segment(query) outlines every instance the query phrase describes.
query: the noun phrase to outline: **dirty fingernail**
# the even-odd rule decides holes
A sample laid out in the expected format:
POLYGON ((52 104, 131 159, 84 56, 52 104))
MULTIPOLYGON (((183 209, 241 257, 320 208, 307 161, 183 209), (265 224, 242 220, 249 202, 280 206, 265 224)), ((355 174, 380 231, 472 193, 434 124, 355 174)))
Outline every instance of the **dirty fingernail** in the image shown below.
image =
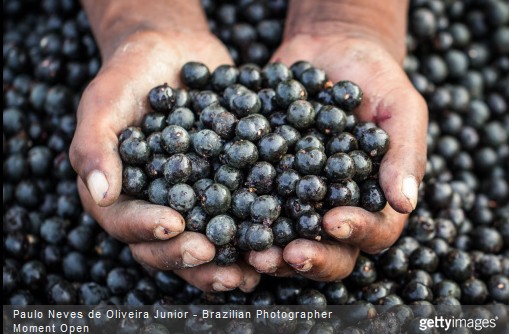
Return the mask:
POLYGON ((352 233, 352 226, 350 222, 349 221, 345 221, 339 223, 336 228, 335 228, 330 232, 335 238, 340 239, 346 239, 350 237, 352 233))
POLYGON ((98 204, 104 199, 109 188, 108 182, 104 174, 101 171, 95 170, 88 175, 87 180, 87 186, 92 197, 94 201, 98 204))
POLYGON ((294 269, 300 272, 306 272, 312 269, 312 264, 311 259, 307 259, 307 260, 299 264, 290 264, 294 269))
POLYGON ((179 233, 177 232, 172 231, 165 226, 161 225, 158 225, 154 230, 154 235, 156 239, 162 240, 166 240, 171 238, 177 234, 179 233))
POLYGON ((212 289, 217 292, 220 292, 232 290, 225 287, 222 283, 218 282, 214 282, 212 285, 212 289))
POLYGON ((404 196, 408 199, 412 206, 412 209, 415 209, 417 203, 418 193, 418 184, 416 178, 413 176, 408 176, 404 178, 402 185, 402 192, 404 196))
POLYGON ((205 263, 208 261, 198 259, 192 255, 189 251, 184 251, 182 256, 183 264, 184 266, 189 268, 192 267, 194 267, 205 263))

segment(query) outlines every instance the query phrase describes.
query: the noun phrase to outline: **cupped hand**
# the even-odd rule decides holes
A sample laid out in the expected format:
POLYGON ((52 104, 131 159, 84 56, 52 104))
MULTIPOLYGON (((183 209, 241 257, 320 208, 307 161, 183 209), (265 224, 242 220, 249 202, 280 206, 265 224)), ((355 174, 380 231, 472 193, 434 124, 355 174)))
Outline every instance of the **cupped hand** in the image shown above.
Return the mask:
POLYGON ((142 30, 124 38, 115 46, 114 51, 103 56, 103 67, 84 92, 77 113, 77 128, 70 150, 71 163, 78 174, 79 193, 85 210, 91 213, 105 230, 115 238, 129 244, 135 259, 146 267, 159 270, 172 270, 190 283, 205 291, 221 291, 230 290, 238 287, 245 291, 253 290, 259 280, 259 274, 242 262, 226 267, 220 267, 210 262, 214 258, 215 248, 203 234, 184 232, 185 222, 179 213, 168 207, 156 205, 120 194, 122 185, 122 164, 118 151, 118 135, 123 128, 140 122, 144 114, 150 111, 146 95, 152 87, 165 83, 175 87, 179 86, 179 71, 186 61, 199 61, 205 63, 212 70, 222 64, 232 63, 227 51, 221 43, 207 31, 202 33, 179 31, 162 34, 152 31, 142 30))
POLYGON ((369 253, 377 253, 391 246, 401 234, 407 216, 416 206, 419 185, 423 177, 426 159, 426 148, 427 108, 424 100, 413 87, 402 69, 403 53, 393 52, 381 42, 358 34, 354 36, 322 36, 300 35, 287 40, 277 51, 272 60, 282 62, 289 66, 299 60, 306 60, 318 68, 324 69, 333 83, 342 80, 349 80, 358 84, 363 91, 363 101, 355 113, 361 121, 372 121, 387 132, 390 138, 390 146, 381 163, 379 174, 379 182, 384 191, 388 204, 381 212, 372 213, 357 207, 338 207, 327 212, 323 218, 323 230, 335 240, 323 242, 301 239, 294 240, 283 249, 274 247, 262 252, 250 252, 246 257, 247 262, 254 266, 259 272, 283 276, 291 275, 296 272, 311 279, 327 281, 345 278, 353 269, 359 250, 369 253))

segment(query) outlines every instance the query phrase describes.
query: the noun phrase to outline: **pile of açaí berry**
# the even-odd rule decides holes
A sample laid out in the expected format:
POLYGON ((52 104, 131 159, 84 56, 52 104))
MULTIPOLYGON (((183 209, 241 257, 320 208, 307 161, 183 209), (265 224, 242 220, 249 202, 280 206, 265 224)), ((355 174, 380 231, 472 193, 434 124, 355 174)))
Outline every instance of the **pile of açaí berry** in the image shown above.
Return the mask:
MULTIPOLYGON (((417 207, 396 244, 379 255, 360 255, 351 275, 340 282, 322 283, 297 277, 285 279, 265 276, 252 294, 237 290, 215 294, 203 293, 169 271, 150 275, 132 259, 129 247, 110 237, 81 207, 76 187, 76 176, 70 165, 67 152, 75 129, 75 111, 81 92, 100 67, 100 58, 86 18, 77 1, 57 0, 33 1, 4 0, 3 5, 3 213, 3 304, 130 304, 238 304, 270 305, 275 304, 361 304, 372 315, 374 305, 440 305, 509 303, 509 189, 508 185, 509 155, 509 115, 507 111, 509 96, 509 5, 503 0, 438 1, 434 0, 413 0, 410 5, 405 68, 412 83, 428 102, 430 119, 428 131, 428 164, 417 207)), ((228 47, 237 65, 256 63, 263 68, 280 39, 287 1, 202 1, 212 30, 228 47)), ((304 331, 313 327, 313 322, 299 322, 298 327, 304 331)), ((432 313, 416 313, 416 317, 434 317, 432 313)), ((210 164, 210 178, 218 170, 210 164)), ((265 116, 271 125, 279 119, 265 116)), ((188 99, 200 101, 199 96, 187 95, 188 99)), ((280 214, 286 215, 286 207, 282 204, 280 214)))
POLYGON ((237 249, 263 251, 275 244, 283 247, 296 238, 320 239, 322 216, 327 210, 339 206, 360 206, 369 211, 381 211, 387 203, 377 179, 378 167, 389 146, 389 136, 372 122, 357 122, 354 112, 362 101, 363 93, 357 85, 349 81, 342 81, 332 85, 325 72, 304 61, 298 61, 289 68, 280 63, 270 63, 263 68, 250 64, 241 66, 221 65, 211 73, 205 65, 197 62, 186 63, 181 70, 181 80, 190 90, 172 88, 165 84, 152 88, 147 97, 153 110, 145 115, 140 126, 125 128, 119 135, 119 150, 123 163, 123 192, 157 204, 170 206, 185 216, 187 230, 206 234, 209 240, 217 246, 215 263, 228 266, 239 258, 237 249))

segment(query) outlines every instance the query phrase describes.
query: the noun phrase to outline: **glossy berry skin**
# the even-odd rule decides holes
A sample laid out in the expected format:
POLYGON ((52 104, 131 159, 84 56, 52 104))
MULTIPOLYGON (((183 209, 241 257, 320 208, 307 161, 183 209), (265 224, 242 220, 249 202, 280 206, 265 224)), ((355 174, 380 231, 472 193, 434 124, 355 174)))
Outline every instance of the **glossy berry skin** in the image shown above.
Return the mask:
POLYGON ((325 105, 320 108, 316 116, 316 125, 319 130, 324 133, 328 135, 339 135, 345 129, 346 125, 346 116, 344 112, 340 109, 336 107, 329 105, 325 105))
POLYGON ((354 165, 354 170, 353 181, 359 182, 364 180, 372 173, 373 169, 373 165, 372 161, 367 154, 360 150, 354 150, 348 154, 353 161, 354 165))
POLYGON ((313 175, 306 175, 296 182, 296 194, 299 199, 304 202, 318 202, 322 200, 325 196, 327 192, 327 186, 323 178, 313 175))
POLYGON ((322 140, 316 136, 314 135, 309 134, 302 137, 296 142, 295 146, 294 151, 298 152, 298 151, 310 149, 318 149, 322 151, 325 151, 324 146, 322 140))
POLYGON ((321 174, 326 162, 326 157, 325 153, 321 150, 316 148, 310 148, 306 149, 300 150, 295 154, 295 166, 296 170, 303 174, 312 175, 317 175, 321 174))
POLYGON ((439 259, 436 253, 431 249, 427 247, 422 246, 418 248, 411 254, 409 259, 411 268, 424 270, 430 273, 434 272, 437 268, 439 263, 439 259))
POLYGON ((260 251, 265 250, 271 247, 273 242, 273 233, 271 228, 262 224, 253 224, 246 230, 246 239, 248 247, 252 250, 256 251, 260 251))
POLYGON ((212 128, 213 121, 216 115, 222 112, 228 112, 228 110, 224 108, 224 107, 217 103, 212 103, 214 104, 209 105, 202 110, 199 116, 199 119, 202 124, 207 128, 212 128))
POLYGON ((153 110, 157 112, 164 113, 168 113, 173 107, 175 103, 176 96, 174 90, 170 86, 165 83, 165 84, 152 88, 149 92, 148 97, 149 103, 153 110))
POLYGON ((395 278, 402 275, 406 273, 408 269, 409 263, 408 257, 406 255, 399 247, 391 247, 390 249, 383 253, 380 262, 381 268, 383 272, 387 277, 391 278, 395 278))
POLYGON ((168 205, 168 191, 170 186, 163 177, 156 179, 149 183, 147 190, 147 195, 150 202, 161 205, 168 205))
POLYGON ((249 171, 246 180, 245 186, 254 190, 258 195, 262 195, 269 194, 272 190, 274 186, 276 175, 276 171, 273 165, 267 162, 260 161, 254 164, 249 171))
POLYGON ((484 303, 488 296, 488 290, 485 283, 481 280, 474 278, 469 278, 461 284, 461 288, 462 292, 461 301, 463 304, 470 305, 476 305, 484 303))
POLYGON ((145 169, 144 169, 148 177, 153 178, 161 177, 163 175, 164 165, 166 163, 168 156, 164 154, 153 154, 149 159, 149 160, 145 165, 145 169))
POLYGON ((280 171, 276 178, 276 190, 279 195, 286 197, 290 196, 295 195, 296 185, 300 179, 300 175, 295 170, 291 169, 280 171))
POLYGON ((433 293, 429 287, 419 282, 415 281, 411 281, 406 285, 402 291, 402 295, 404 299, 408 302, 419 301, 431 301, 433 298, 433 293))
POLYGON ((160 131, 165 127, 165 122, 166 118, 165 114, 157 112, 153 112, 151 113, 145 114, 142 120, 142 124, 141 127, 143 132, 147 134, 149 134, 153 132, 160 131))
POLYGON ((251 203, 250 212, 251 218, 253 222, 259 223, 270 224, 279 217, 281 209, 280 205, 274 197, 269 195, 263 195, 258 197, 251 203))
POLYGON ((185 107, 178 107, 171 112, 166 119, 166 123, 169 125, 174 125, 179 126, 183 128, 188 131, 191 130, 194 125, 195 120, 195 116, 193 112, 189 108, 185 107))
POLYGON ((168 203, 170 207, 181 213, 189 212, 194 206, 196 201, 196 196, 192 187, 186 184, 182 183, 178 183, 169 189, 168 196, 168 203))
POLYGON ((281 136, 275 133, 270 133, 261 138, 258 144, 259 155, 262 160, 274 163, 274 162, 278 162, 287 151, 288 147, 286 140, 281 136))
POLYGON ((239 75, 239 69, 231 65, 225 65, 221 65, 216 68, 212 73, 210 80, 211 85, 214 90, 220 92, 229 86, 236 83, 239 75))
POLYGON ((282 109, 286 109, 293 102, 299 100, 306 100, 308 95, 304 87, 299 81, 293 80, 286 80, 288 81, 283 81, 277 84, 275 91, 276 95, 275 96, 276 102, 282 109))
POLYGON ((311 239, 315 239, 320 234, 322 222, 322 217, 318 213, 314 212, 305 213, 296 219, 296 230, 300 237, 311 239))
POLYGON ((274 238, 273 243, 278 246, 285 247, 289 243, 294 240, 298 238, 297 232, 295 229, 293 220, 285 217, 279 217, 271 226, 274 238))
POLYGON ((189 151, 186 155, 191 163, 191 174, 189 177, 188 182, 195 182, 200 179, 209 177, 211 172, 211 166, 208 159, 202 157, 197 154, 189 151))
POLYGON ((238 218, 242 219, 246 219, 250 217, 251 211, 251 205, 257 197, 255 193, 246 188, 242 188, 235 191, 232 197, 231 209, 233 214, 238 218))
POLYGON ((150 156, 150 150, 148 146, 147 142, 138 138, 132 137, 125 140, 120 144, 119 152, 122 159, 124 162, 134 165, 138 165, 143 164, 147 162, 150 156))
POLYGON ((295 157, 293 154, 285 154, 281 159, 277 165, 276 168, 279 174, 280 173, 283 171, 290 169, 294 169, 294 165, 295 157))
POLYGON ((169 125, 162 130, 161 135, 161 145, 165 151, 171 154, 183 153, 187 152, 191 144, 189 135, 187 131, 183 128, 179 126, 173 125, 169 125))
POLYGON ((265 135, 270 132, 270 126, 269 121, 262 115, 258 114, 254 114, 245 117, 241 119, 238 123, 236 127, 236 134, 240 139, 244 139, 253 142, 257 141, 265 135))
POLYGON ((252 114, 257 114, 262 107, 262 103, 258 95, 251 91, 246 91, 234 97, 231 104, 231 109, 238 117, 242 118, 252 114))
POLYGON ((209 240, 217 246, 221 246, 227 244, 232 240, 236 233, 236 226, 234 220, 230 216, 226 215, 217 215, 208 222, 206 229, 206 235, 209 240))
POLYGON ((368 211, 373 212, 381 211, 385 206, 387 202, 384 193, 382 189, 376 180, 366 180, 361 184, 360 189, 361 194, 360 199, 360 203, 361 207, 368 211))
POLYGON ((298 77, 301 81, 309 95, 314 96, 323 89, 328 79, 326 74, 323 70, 316 68, 311 67, 301 73, 298 77))
POLYGON ((238 121, 234 114, 227 112, 222 112, 215 115, 215 116, 212 122, 212 130, 218 134, 221 138, 225 139, 229 139, 234 138, 236 125, 238 121))
POLYGON ((492 298, 496 301, 507 305, 509 302, 509 280, 507 276, 499 274, 491 276, 489 280, 487 285, 490 296, 492 298))
POLYGON ((348 180, 337 183, 333 183, 328 186, 328 191, 326 196, 326 200, 327 204, 331 207, 344 206, 358 206, 360 199, 360 189, 356 182, 351 180, 348 180))
POLYGON ((122 176, 122 188, 125 193, 136 196, 140 196, 147 185, 148 179, 146 175, 142 169, 138 167, 134 166, 126 166, 123 171, 122 176))
POLYGON ((201 63, 197 62, 187 62, 182 68, 180 76, 183 83, 189 87, 197 89, 202 88, 207 84, 210 77, 210 72, 207 66, 201 63))
POLYGON ((387 151, 389 147, 389 138, 387 133, 383 130, 379 128, 373 128, 365 130, 359 140, 359 147, 372 158, 378 158, 384 155, 387 151))
POLYGON ((457 282, 461 282, 465 280, 470 277, 473 273, 473 264, 470 255, 463 251, 455 249, 451 249, 440 262, 442 270, 445 276, 457 282))
POLYGON ((332 155, 336 153, 348 153, 358 149, 358 144, 357 140, 351 133, 347 132, 343 132, 331 138, 330 138, 326 145, 326 152, 328 156, 332 155))
POLYGON ((315 118, 316 112, 311 103, 307 101, 303 100, 298 100, 291 103, 287 110, 287 120, 290 125, 299 130, 308 128, 315 123, 315 118))
POLYGON ((257 95, 260 99, 261 105, 260 113, 266 117, 270 115, 276 111, 277 107, 277 105, 275 99, 275 92, 273 89, 269 88, 265 88, 258 91, 257 95))
POLYGON ((262 78, 261 75, 261 71, 260 67, 254 64, 244 64, 239 67, 239 71, 238 82, 248 88, 252 90, 259 91, 261 87, 262 78))
POLYGON ((231 195, 229 189, 223 185, 215 183, 206 188, 201 199, 203 208, 209 215, 214 216, 227 212, 229 210, 231 203, 231 195))
POLYGON ((195 133, 192 140, 193 144, 193 147, 196 153, 205 158, 212 157, 219 155, 221 148, 221 138, 212 130, 205 129, 195 133))
POLYGON ((201 206, 195 206, 187 213, 186 220, 186 230, 196 232, 200 232, 205 233, 206 226, 209 220, 209 216, 207 214, 201 206))
POLYGON ((355 172, 355 165, 353 160, 350 156, 345 153, 337 153, 328 157, 324 170, 325 175, 329 180, 331 182, 336 182, 345 180, 350 179, 354 176, 355 172))
POLYGON ((302 215, 306 213, 310 213, 314 211, 314 207, 309 203, 303 202, 299 199, 296 197, 292 197, 287 200, 285 204, 285 208, 286 214, 289 218, 296 219, 302 215))
POLYGON ((215 183, 214 180, 208 178, 204 178, 196 181, 193 185, 193 189, 199 198, 202 198, 205 190, 206 190, 207 187, 215 183))
POLYGON ((222 165, 216 172, 214 178, 214 182, 222 184, 229 188, 230 191, 234 191, 242 185, 244 178, 242 172, 238 169, 231 167, 227 165, 222 165))
POLYGON ((363 98, 363 94, 359 86, 349 81, 341 81, 332 86, 332 94, 335 104, 340 108, 348 112, 352 111, 359 106, 363 98))
POLYGON ((292 72, 288 68, 288 67, 281 63, 276 62, 272 63, 266 65, 262 70, 262 83, 264 87, 275 88, 277 84, 283 81, 292 79, 292 72))
POLYGON ((149 148, 152 153, 154 154, 158 154, 165 153, 164 149, 163 149, 161 144, 162 142, 161 136, 161 132, 154 132, 148 136, 146 140, 149 148))
POLYGON ((122 294, 127 292, 134 286, 135 282, 133 275, 125 268, 117 267, 110 271, 107 277, 107 285, 110 290, 113 294, 122 294))
POLYGON ((227 244, 216 248, 216 254, 214 258, 214 263, 218 265, 219 266, 227 266, 232 264, 236 262, 239 256, 239 254, 238 250, 234 246, 230 244, 227 244))
POLYGON ((182 154, 176 154, 167 159, 167 160, 163 167, 163 174, 166 181, 170 184, 174 184, 186 182, 190 176, 192 172, 192 167, 190 159, 186 155, 182 154))
POLYGON ((240 140, 236 141, 226 149, 225 155, 225 159, 226 163, 232 167, 236 168, 241 169, 248 167, 253 164, 258 160, 259 153, 257 147, 251 142, 247 140, 240 140))
POLYGON ((299 131, 292 127, 288 125, 283 125, 276 127, 273 132, 276 134, 280 135, 285 141, 289 150, 290 150, 294 147, 297 142, 301 137, 301 135, 299 131))

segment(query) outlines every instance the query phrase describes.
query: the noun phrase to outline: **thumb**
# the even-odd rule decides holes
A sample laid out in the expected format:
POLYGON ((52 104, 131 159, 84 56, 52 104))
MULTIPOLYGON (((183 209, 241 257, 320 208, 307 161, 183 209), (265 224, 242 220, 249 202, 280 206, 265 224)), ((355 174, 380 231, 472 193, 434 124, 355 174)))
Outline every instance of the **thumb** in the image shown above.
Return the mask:
POLYGON ((416 206, 418 195, 418 188, 424 174, 426 159, 426 132, 428 112, 425 100, 408 84, 398 92, 392 91, 390 97, 383 99, 376 108, 377 112, 376 119, 379 126, 388 133, 390 140, 389 149, 381 162, 379 174, 379 182, 391 207, 401 213, 410 213, 416 206))
POLYGON ((78 108, 76 132, 72 141, 69 154, 72 166, 88 189, 95 203, 101 206, 108 206, 115 202, 120 195, 122 184, 122 164, 118 151, 118 141, 117 134, 127 124, 133 122, 124 110, 132 111, 132 107, 116 102, 127 100, 120 98, 124 95, 121 89, 112 85, 106 85, 107 81, 99 75, 87 88, 83 95, 78 108), (113 97, 108 100, 104 97, 113 97))

